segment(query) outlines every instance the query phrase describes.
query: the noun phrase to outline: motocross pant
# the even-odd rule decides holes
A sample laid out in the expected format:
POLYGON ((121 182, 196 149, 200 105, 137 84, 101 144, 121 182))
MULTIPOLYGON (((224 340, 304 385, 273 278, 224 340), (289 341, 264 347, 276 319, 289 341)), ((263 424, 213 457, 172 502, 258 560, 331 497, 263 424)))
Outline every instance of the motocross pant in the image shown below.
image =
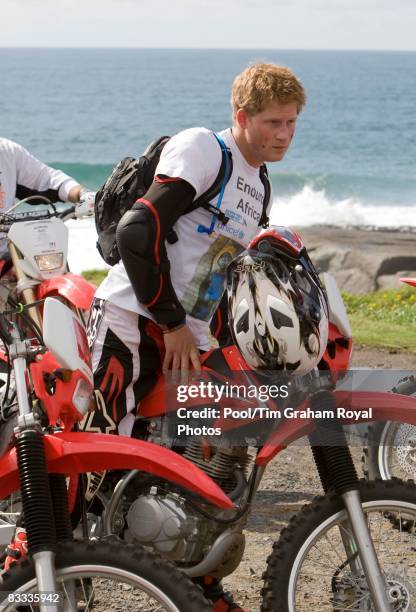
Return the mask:
MULTIPOLYGON (((148 318, 133 312, 121 308, 106 300, 94 298, 88 323, 88 337, 92 360, 97 409, 93 412, 88 414, 82 425, 83 430, 131 436, 141 400, 151 391, 161 373, 164 353, 163 335, 158 325, 148 318)), ((226 316, 225 299, 220 305, 211 323, 211 331, 221 346, 231 343, 226 316)))
POLYGON ((164 346, 161 331, 153 321, 136 313, 123 309, 108 301, 95 298, 92 305, 88 325, 88 336, 94 375, 94 385, 97 392, 97 409, 88 415, 86 421, 83 425, 84 430, 130 436, 135 422, 136 410, 140 402, 151 390, 161 372, 164 346))

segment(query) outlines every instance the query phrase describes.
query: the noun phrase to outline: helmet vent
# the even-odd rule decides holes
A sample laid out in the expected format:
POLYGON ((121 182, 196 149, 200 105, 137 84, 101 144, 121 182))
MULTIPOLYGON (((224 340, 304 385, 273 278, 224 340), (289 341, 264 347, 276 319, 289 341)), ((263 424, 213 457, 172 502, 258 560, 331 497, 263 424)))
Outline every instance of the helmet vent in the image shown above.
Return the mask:
POLYGON ((236 324, 236 332, 238 333, 242 333, 240 332, 246 333, 249 329, 249 311, 247 310, 240 318, 236 324))
POLYGON ((279 329, 283 327, 288 327, 293 328, 294 326, 292 319, 284 314, 280 312, 271 307, 270 306, 270 311, 273 322, 276 328, 279 329))

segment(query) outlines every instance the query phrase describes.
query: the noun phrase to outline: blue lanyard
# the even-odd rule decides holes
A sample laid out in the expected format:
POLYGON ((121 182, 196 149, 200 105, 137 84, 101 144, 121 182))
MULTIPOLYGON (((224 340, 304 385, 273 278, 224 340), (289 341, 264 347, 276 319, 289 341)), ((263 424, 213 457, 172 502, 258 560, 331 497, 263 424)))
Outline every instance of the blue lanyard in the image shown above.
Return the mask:
MULTIPOLYGON (((228 179, 229 169, 230 163, 227 151, 227 147, 223 139, 217 133, 213 132, 213 133, 219 144, 221 148, 221 152, 223 157, 225 157, 225 169, 220 190, 217 201, 215 208, 219 209, 220 208, 223 196, 228 179)), ((198 233, 206 233, 209 235, 213 232, 217 218, 213 213, 211 223, 209 228, 204 225, 200 224, 197 229, 198 233)))

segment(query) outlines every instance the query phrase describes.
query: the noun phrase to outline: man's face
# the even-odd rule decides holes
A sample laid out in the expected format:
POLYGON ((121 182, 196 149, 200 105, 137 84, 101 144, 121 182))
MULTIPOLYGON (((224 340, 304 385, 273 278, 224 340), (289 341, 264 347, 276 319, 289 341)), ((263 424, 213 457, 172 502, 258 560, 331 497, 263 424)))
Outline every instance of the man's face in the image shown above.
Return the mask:
POLYGON ((251 165, 258 166, 265 162, 276 162, 282 160, 291 143, 295 130, 298 113, 296 102, 281 104, 277 102, 272 102, 262 111, 254 115, 248 115, 244 109, 238 109, 236 117, 237 123, 242 131, 244 146, 243 154, 251 165))

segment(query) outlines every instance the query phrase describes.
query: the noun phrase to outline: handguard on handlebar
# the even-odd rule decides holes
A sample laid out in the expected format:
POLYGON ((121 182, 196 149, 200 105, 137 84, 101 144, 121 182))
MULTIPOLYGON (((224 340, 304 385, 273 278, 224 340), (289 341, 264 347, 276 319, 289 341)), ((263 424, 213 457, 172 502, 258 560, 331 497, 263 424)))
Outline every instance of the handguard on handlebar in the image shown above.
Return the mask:
POLYGON ((92 216, 94 215, 95 196, 95 192, 84 190, 81 193, 79 201, 75 208, 75 216, 76 218, 92 216))

